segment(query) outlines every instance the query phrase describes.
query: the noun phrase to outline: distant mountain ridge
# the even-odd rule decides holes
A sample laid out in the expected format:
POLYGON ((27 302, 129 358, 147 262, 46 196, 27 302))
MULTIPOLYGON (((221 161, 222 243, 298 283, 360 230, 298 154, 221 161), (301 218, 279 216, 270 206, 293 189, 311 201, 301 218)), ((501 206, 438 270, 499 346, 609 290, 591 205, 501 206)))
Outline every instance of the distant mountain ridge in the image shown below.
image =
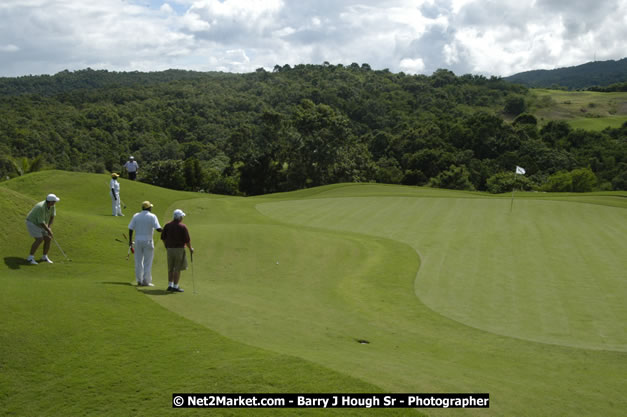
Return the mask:
POLYGON ((502 78, 506 81, 513 83, 521 84, 533 88, 548 88, 557 86, 566 87, 571 90, 578 89, 585 89, 597 86, 607 86, 613 84, 627 82, 627 57, 617 61, 613 60, 589 62, 581 65, 550 70, 535 70, 523 72, 502 78))

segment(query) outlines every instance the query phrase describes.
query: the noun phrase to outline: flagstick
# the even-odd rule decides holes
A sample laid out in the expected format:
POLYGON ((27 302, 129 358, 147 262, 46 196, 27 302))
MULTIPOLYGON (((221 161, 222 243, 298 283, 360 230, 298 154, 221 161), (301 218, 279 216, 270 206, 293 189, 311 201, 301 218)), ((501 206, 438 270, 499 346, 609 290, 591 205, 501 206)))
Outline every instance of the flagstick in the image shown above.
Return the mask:
MULTIPOLYGON (((524 175, 526 171, 525 170, 524 168, 517 166, 516 165, 514 180, 515 178, 515 182, 517 182, 517 175, 524 175)), ((515 189, 515 183, 512 190, 512 197, 510 207, 510 213, 512 212, 513 208, 514 199, 515 189)), ((522 186, 521 184, 521 188, 522 190, 522 186)))
POLYGON ((515 189, 513 189, 512 192, 512 197, 510 207, 510 213, 511 213, 513 209, 514 195, 515 189))

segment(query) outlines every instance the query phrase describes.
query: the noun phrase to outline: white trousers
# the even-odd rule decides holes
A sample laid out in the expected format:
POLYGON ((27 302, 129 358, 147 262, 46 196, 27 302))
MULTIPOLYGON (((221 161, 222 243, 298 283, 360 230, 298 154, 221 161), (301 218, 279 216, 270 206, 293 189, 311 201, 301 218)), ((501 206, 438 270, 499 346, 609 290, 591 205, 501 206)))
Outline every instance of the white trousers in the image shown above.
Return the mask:
POLYGON ((154 255, 154 244, 152 240, 148 241, 135 241, 135 252, 134 256, 135 260, 135 272, 137 283, 146 285, 152 283, 151 269, 154 255))
POLYGON ((110 194, 112 202, 112 212, 113 216, 117 216, 122 215, 122 211, 121 210, 119 194, 116 194, 115 199, 112 192, 110 192, 110 194))

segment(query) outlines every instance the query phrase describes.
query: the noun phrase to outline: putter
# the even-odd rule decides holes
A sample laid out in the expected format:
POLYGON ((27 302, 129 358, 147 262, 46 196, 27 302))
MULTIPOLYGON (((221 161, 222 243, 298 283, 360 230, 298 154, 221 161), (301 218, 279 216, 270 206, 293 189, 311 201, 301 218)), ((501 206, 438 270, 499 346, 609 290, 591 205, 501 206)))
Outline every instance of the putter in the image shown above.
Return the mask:
POLYGON ((120 202, 123 208, 126 209, 126 205, 120 197, 120 202))
POLYGON ((61 252, 65 259, 67 261, 71 262, 71 259, 67 257, 67 256, 63 250, 62 249, 57 240, 53 237, 52 238, 52 239, 58 248, 61 252))

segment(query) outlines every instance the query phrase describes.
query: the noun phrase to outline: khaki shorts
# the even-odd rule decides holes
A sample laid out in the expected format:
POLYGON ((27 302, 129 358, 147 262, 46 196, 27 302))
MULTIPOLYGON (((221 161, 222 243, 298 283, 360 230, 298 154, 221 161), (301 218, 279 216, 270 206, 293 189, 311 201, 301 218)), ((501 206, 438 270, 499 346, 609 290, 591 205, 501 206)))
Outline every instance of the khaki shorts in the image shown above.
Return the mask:
POLYGON ((175 272, 185 270, 187 269, 187 265, 186 254, 185 248, 167 248, 167 254, 168 272, 175 272))
POLYGON ((27 220, 26 221, 26 226, 30 236, 36 239, 39 238, 47 237, 48 235, 46 231, 41 227, 27 220))

